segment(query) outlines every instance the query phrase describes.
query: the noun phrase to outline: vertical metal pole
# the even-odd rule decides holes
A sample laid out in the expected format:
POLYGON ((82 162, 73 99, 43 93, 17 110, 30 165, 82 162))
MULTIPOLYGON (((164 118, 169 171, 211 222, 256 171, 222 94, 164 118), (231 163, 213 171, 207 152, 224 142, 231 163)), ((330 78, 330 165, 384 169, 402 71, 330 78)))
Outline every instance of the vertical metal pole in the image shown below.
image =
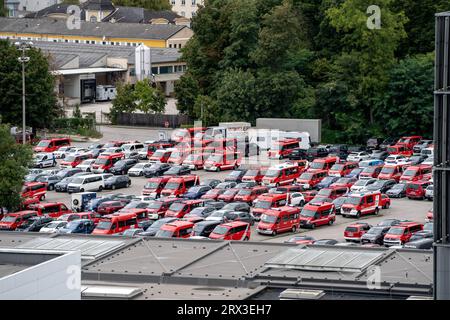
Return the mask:
POLYGON ((23 121, 22 126, 23 124, 23 131, 22 135, 23 139, 23 145, 27 144, 26 143, 26 101, 25 74, 25 50, 23 47, 22 52, 22 101, 22 105, 23 121))

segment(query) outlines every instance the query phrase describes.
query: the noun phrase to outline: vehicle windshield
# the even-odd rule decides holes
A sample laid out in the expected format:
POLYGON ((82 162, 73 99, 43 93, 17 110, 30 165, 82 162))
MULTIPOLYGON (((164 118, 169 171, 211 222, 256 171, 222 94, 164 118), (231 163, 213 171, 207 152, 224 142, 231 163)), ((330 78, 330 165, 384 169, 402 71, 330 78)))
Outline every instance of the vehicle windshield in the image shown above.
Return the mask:
POLYGON ((229 190, 225 191, 223 195, 227 196, 231 196, 236 194, 237 192, 237 190, 231 189, 227 189, 229 190))
POLYGON ((1 221, 4 222, 11 223, 16 221, 17 217, 18 216, 12 216, 6 215, 6 217, 5 215, 1 221))
POLYGON ((276 222, 277 218, 276 216, 264 214, 261 216, 261 220, 262 222, 272 224, 276 222))
POLYGON ((347 197, 340 197, 336 199, 333 202, 333 204, 337 205, 335 206, 340 206, 345 203, 346 203, 347 199, 347 197))
POLYGON ((82 184, 83 182, 83 178, 74 178, 71 182, 71 183, 76 184, 82 184))
POLYGON ((45 140, 42 141, 41 140, 37 146, 40 147, 48 147, 50 142, 45 140))
POLYGON ((336 164, 332 166, 331 170, 342 170, 344 167, 344 165, 342 164, 336 164))
POLYGON ((145 186, 144 188, 147 189, 158 189, 159 185, 159 182, 148 182, 145 186))
POLYGON ((169 210, 172 211, 178 212, 183 210, 186 206, 186 204, 180 203, 174 203, 170 205, 169 210))
POLYGON ((122 149, 125 151, 129 151, 133 145, 126 144, 122 146, 122 149))
POLYGON ((136 164, 133 168, 136 169, 141 169, 147 165, 146 163, 140 163, 136 164))
POLYGON ((163 164, 159 163, 155 163, 157 164, 154 164, 148 169, 153 170, 160 170, 158 169, 162 168, 163 164))
POLYGON ((388 149, 387 147, 387 151, 390 153, 394 153, 398 151, 398 149, 393 147, 389 147, 388 149))
POLYGON ((110 221, 101 221, 97 224, 96 229, 101 230, 110 230, 112 226, 112 222, 110 221))
POLYGON ((272 202, 270 201, 260 200, 256 203, 255 208, 262 209, 270 209, 272 204, 272 202))
POLYGON ((126 164, 127 163, 123 160, 119 160, 121 161, 117 161, 114 165, 116 167, 120 167, 126 164))
POLYGON ((266 177, 278 177, 280 173, 280 171, 278 170, 269 169, 266 173, 266 177))
POLYGON ((327 177, 322 180, 322 184, 329 184, 334 182, 336 178, 334 177, 327 177))
POLYGON ((303 173, 300 177, 299 179, 304 180, 310 180, 313 176, 313 174, 311 173, 303 173))
POLYGON ((225 227, 221 226, 217 226, 213 231, 214 234, 223 235, 225 235, 228 231, 229 229, 225 227))
POLYGON ((196 154, 190 154, 190 156, 189 154, 185 160, 188 161, 194 161, 200 158, 200 155, 196 154))
POLYGON ((360 180, 356 181, 354 185, 357 186, 365 186, 369 180, 360 180))
POLYGON ((390 189, 393 190, 403 190, 405 188, 405 184, 396 184, 390 189))
POLYGON ((215 154, 211 155, 208 159, 208 161, 213 162, 221 162, 223 158, 223 156, 221 155, 213 155, 215 154))
POLYGON ((109 163, 109 159, 107 158, 97 158, 95 162, 95 164, 100 165, 104 165, 108 163, 109 163))
POLYGON ((76 156, 72 155, 71 156, 67 156, 65 159, 66 162, 72 162, 76 160, 76 156))
POLYGON ((395 168, 393 167, 383 167, 382 171, 380 172, 383 174, 392 174, 395 170, 395 168))
POLYGON ((206 210, 203 208, 194 208, 194 209, 190 211, 189 215, 203 216, 204 214, 202 213, 206 210))
POLYGON ((35 160, 41 161, 45 156, 45 154, 39 154, 35 155, 35 160))
POLYGON ((418 190, 420 187, 420 185, 416 184, 408 184, 407 186, 407 190, 408 189, 418 190))
MULTIPOLYGON (((74 219, 65 226, 66 229, 72 230, 76 230, 80 224, 77 220, 79 220, 79 217, 77 216, 75 216, 75 219, 74 219)), ((100 223, 99 224, 100 226, 100 223)))
POLYGON ((407 176, 412 177, 416 175, 417 171, 417 169, 410 169, 406 170, 403 174, 405 176, 407 176))
POLYGON ((360 168, 356 168, 352 170, 351 173, 352 174, 358 174, 362 172, 362 169, 360 168))
POLYGON ((390 229, 388 233, 394 235, 402 235, 404 232, 404 228, 398 227, 394 227, 390 228, 390 229))
POLYGON ((331 195, 332 191, 331 189, 321 189, 318 193, 319 196, 329 197, 331 195))
POLYGON ((373 166, 369 166, 367 167, 361 172, 366 173, 374 173, 376 171, 377 167, 373 166))
POLYGON ((362 199, 358 197, 351 197, 351 196, 347 198, 346 203, 348 204, 357 205, 361 203, 362 199))
POLYGON ((258 175, 259 171, 257 170, 248 170, 245 175, 245 176, 254 177, 258 175))
POLYGON ((196 193, 200 192, 203 187, 193 187, 189 189, 189 192, 192 193, 196 193))
POLYGON ((300 214, 301 216, 308 217, 314 217, 317 212, 315 211, 310 210, 306 209, 302 209, 301 213, 300 214))
POLYGON ((57 221, 55 222, 51 222, 46 226, 44 227, 50 229, 54 229, 60 226, 61 225, 61 221, 57 221))
POLYGON ((157 158, 162 158, 164 156, 165 152, 166 151, 160 150, 159 150, 155 152, 153 152, 155 153, 151 156, 157 158))
POLYGON ((241 189, 238 193, 237 195, 243 196, 250 195, 251 195, 252 191, 251 189, 241 189))
POLYGON ((177 190, 179 188, 180 184, 179 182, 168 182, 164 188, 170 190, 177 190))
POLYGON ((348 178, 341 178, 335 182, 338 184, 348 184, 350 181, 350 179, 348 178))
POLYGON ((367 233, 368 234, 380 234, 382 232, 383 228, 379 228, 373 227, 375 228, 371 228, 367 233))
POLYGON ((372 184, 373 185, 368 186, 368 188, 373 189, 381 188, 385 185, 386 181, 382 180, 379 180, 372 184))
POLYGON ((158 210, 162 207, 163 203, 161 202, 152 202, 148 207, 148 209, 151 209, 158 210))
POLYGON ((156 234, 155 236, 158 237, 166 238, 170 238, 173 237, 174 233, 173 231, 165 230, 159 230, 156 234))
POLYGON ((85 160, 80 164, 85 165, 89 165, 95 160, 85 160))
POLYGON ((324 168, 325 163, 323 162, 312 162, 310 166, 310 169, 319 169, 319 170, 324 168))

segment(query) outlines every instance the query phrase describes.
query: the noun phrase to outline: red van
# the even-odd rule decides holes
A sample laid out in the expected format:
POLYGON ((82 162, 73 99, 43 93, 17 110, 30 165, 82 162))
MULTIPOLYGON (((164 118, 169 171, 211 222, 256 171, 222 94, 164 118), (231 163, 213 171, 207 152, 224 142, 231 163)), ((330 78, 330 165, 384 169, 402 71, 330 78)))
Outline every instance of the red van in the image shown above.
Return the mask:
POLYGON ((324 170, 320 170, 311 172, 309 170, 305 172, 297 179, 298 184, 302 185, 305 189, 311 189, 321 182, 324 178, 328 176, 328 172, 324 170))
POLYGON ((378 174, 378 179, 383 180, 392 180, 390 179, 396 180, 398 183, 402 175, 404 170, 404 166, 402 165, 384 165, 379 175, 378 174))
POLYGON ((263 214, 272 208, 276 208, 280 207, 285 206, 289 203, 289 194, 264 194, 260 196, 254 201, 256 202, 254 206, 251 211, 253 216, 254 216, 255 220, 259 220, 262 214, 263 214))
POLYGON ((185 159, 186 159, 190 152, 190 150, 188 149, 180 149, 176 148, 170 155, 170 156, 167 161, 167 163, 175 165, 181 165, 185 159))
POLYGON ((333 165, 330 169, 328 173, 329 176, 343 177, 350 173, 353 169, 358 168, 358 164, 357 163, 349 162, 344 164, 341 163, 337 163, 333 165))
POLYGON ((326 202, 319 203, 318 201, 313 204, 309 203, 305 205, 300 213, 300 227, 313 229, 318 226, 327 225, 331 225, 335 222, 336 218, 335 212, 335 208, 334 204, 326 202))
POLYGON ((367 223, 361 222, 357 222, 346 227, 345 231, 344 232, 344 237, 346 241, 352 241, 361 242, 361 238, 364 234, 368 232, 372 226, 367 223))
POLYGON ((279 141, 278 141, 273 144, 268 153, 269 160, 270 159, 281 159, 285 158, 291 154, 294 149, 298 149, 300 145, 299 144, 299 140, 297 139, 284 139, 279 141))
POLYGON ((162 177, 158 177, 150 178, 147 183, 146 183, 142 192, 142 195, 151 196, 155 197, 153 198, 158 198, 161 194, 162 191, 167 183, 171 178, 172 177, 166 176, 160 176, 162 177))
POLYGON ((156 233, 155 237, 170 238, 188 238, 190 237, 194 227, 194 223, 193 223, 189 221, 179 220, 169 223, 167 223, 161 226, 160 230, 156 233))
POLYGON ((397 145, 403 145, 407 148, 412 150, 415 145, 421 140, 424 138, 421 136, 406 136, 401 138, 400 138, 397 143, 397 145))
POLYGON ((383 168, 383 165, 378 165, 374 166, 369 166, 364 168, 359 177, 361 179, 378 178, 378 177, 381 172, 383 168))
POLYGON ((251 233, 250 226, 247 222, 235 221, 233 222, 226 223, 216 226, 212 232, 209 236, 210 240, 211 239, 233 240, 238 241, 242 240, 245 241, 249 241, 251 233))
POLYGON ((109 201, 103 202, 98 206, 97 211, 97 212, 103 215, 107 215, 112 214, 120 210, 125 207, 126 203, 118 200, 113 200, 109 201))
POLYGON ((85 160, 90 159, 92 158, 92 154, 88 153, 84 154, 78 155, 70 155, 64 158, 64 160, 60 163, 60 167, 63 168, 74 168, 85 160))
POLYGON ((228 170, 237 169, 241 162, 241 156, 239 152, 224 150, 220 153, 214 153, 205 161, 204 166, 205 171, 214 171, 218 172, 222 170, 228 170))
POLYGON ((24 198, 36 198, 42 201, 45 199, 47 190, 47 183, 36 182, 32 182, 30 183, 26 183, 23 187, 21 193, 21 197, 24 198))
POLYGON ((98 223, 103 216, 95 212, 79 212, 71 214, 70 214, 68 218, 67 219, 68 222, 76 220, 84 219, 88 219, 94 222, 94 224, 98 224, 98 223))
POLYGON ((194 186, 199 185, 200 181, 198 176, 194 175, 185 175, 187 176, 172 177, 168 181, 161 192, 161 196, 175 196, 177 197, 182 195, 187 192, 188 189, 194 186))
POLYGON ((242 178, 242 182, 255 182, 259 184, 261 183, 265 174, 266 170, 256 169, 248 169, 245 174, 242 178))
POLYGON ((429 181, 417 181, 409 183, 408 183, 406 187, 406 196, 410 199, 416 199, 423 200, 425 197, 425 191, 427 187, 433 183, 429 181))
POLYGON ((292 184, 294 182, 299 178, 301 170, 296 164, 285 163, 283 164, 277 165, 269 168, 266 172, 264 177, 262 180, 262 184, 266 186, 275 187, 282 185, 292 184))
POLYGON ((167 163, 171 155, 176 149, 172 148, 168 148, 170 149, 161 149, 157 150, 153 153, 151 157, 149 157, 149 162, 154 163, 160 162, 163 163, 167 163))
POLYGON ((423 177, 430 175, 432 172, 432 166, 430 165, 419 165, 417 166, 411 166, 407 167, 400 178, 400 182, 408 182, 422 180, 425 178, 423 177))
POLYGON ((72 141, 68 138, 55 138, 53 139, 49 139, 41 140, 38 144, 34 149, 35 152, 40 152, 51 153, 58 150, 60 147, 65 146, 70 146, 72 141))
POLYGON ((237 201, 249 203, 251 205, 256 198, 261 195, 268 192, 268 188, 263 186, 257 186, 257 187, 241 189, 237 193, 234 198, 234 201, 237 201))
POLYGON ((295 233, 300 227, 300 208, 296 207, 284 206, 283 207, 275 208, 268 210, 261 216, 261 220, 257 226, 257 232, 261 234, 267 234, 275 236, 279 233, 291 231, 295 233))
POLYGON ((39 216, 46 215, 53 218, 57 218, 64 214, 71 213, 72 213, 72 210, 69 210, 65 204, 60 202, 55 202, 51 203, 42 203, 31 205, 29 205, 30 210, 33 210, 37 212, 39 216))
POLYGON ((347 217, 351 216, 359 219, 362 215, 373 214, 377 215, 382 207, 382 197, 380 192, 366 192, 368 193, 354 194, 350 194, 345 202, 342 206, 341 211, 343 217, 347 217))
POLYGON ((413 154, 413 150, 408 148, 406 145, 393 145, 395 146, 390 146, 387 148, 387 152, 391 155, 402 155, 408 157, 412 156, 413 154))
POLYGON ((417 232, 423 230, 423 224, 418 223, 414 222, 404 222, 400 224, 391 227, 385 236, 383 242, 385 246, 402 245, 408 242, 412 235, 417 232))
POLYGON ((178 202, 173 202, 165 213, 165 217, 171 217, 182 218, 191 211, 195 208, 198 207, 202 206, 205 202, 202 200, 184 200, 186 201, 178 202))
POLYGON ((339 158, 337 157, 325 157, 327 158, 322 158, 316 159, 311 163, 307 171, 310 172, 314 172, 321 171, 325 170, 328 174, 328 172, 335 164, 339 162, 339 158))
POLYGON ((192 170, 199 170, 204 168, 204 164, 206 160, 210 155, 211 154, 205 153, 192 153, 187 156, 184 160, 182 164, 189 167, 192 170))
POLYGON ((147 211, 150 219, 155 220, 164 217, 166 212, 171 205, 172 203, 177 202, 180 200, 177 198, 164 198, 166 199, 162 199, 155 201, 154 201, 147 207, 147 211))
POLYGON ((317 194, 316 196, 329 199, 334 200, 342 196, 348 195, 347 194, 349 190, 347 187, 333 186, 334 187, 325 188, 321 189, 317 194))
POLYGON ((122 153, 113 153, 115 154, 110 154, 100 155, 96 160, 92 166, 90 170, 94 173, 104 173, 109 172, 112 167, 113 167, 115 163, 125 158, 124 154, 122 153))
POLYGON ((201 199, 208 199, 217 200, 219 196, 226 192, 229 189, 211 189, 213 190, 209 190, 205 195, 201 196, 201 199))
POLYGON ((36 217, 39 214, 35 211, 26 210, 28 211, 23 211, 12 213, 11 213, 4 215, 4 216, 0 222, 0 230, 5 230, 12 231, 24 223, 29 219, 32 217, 36 217))
POLYGON ((104 216, 99 222, 91 234, 103 235, 109 234, 115 234, 123 232, 131 228, 139 228, 137 218, 135 213, 115 213, 113 214, 104 216))

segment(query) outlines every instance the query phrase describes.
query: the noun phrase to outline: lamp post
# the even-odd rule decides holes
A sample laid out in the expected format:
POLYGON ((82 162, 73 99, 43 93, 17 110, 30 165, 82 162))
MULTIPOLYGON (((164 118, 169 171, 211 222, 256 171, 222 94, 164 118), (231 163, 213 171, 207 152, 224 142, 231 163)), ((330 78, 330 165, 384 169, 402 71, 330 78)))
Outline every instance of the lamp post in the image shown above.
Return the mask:
POLYGON ((25 76, 25 64, 29 62, 30 61, 30 57, 26 56, 25 52, 29 49, 32 44, 31 42, 21 42, 15 44, 22 53, 18 60, 22 65, 22 118, 23 116, 22 123, 22 128, 23 126, 22 132, 23 144, 26 144, 26 97, 25 76))

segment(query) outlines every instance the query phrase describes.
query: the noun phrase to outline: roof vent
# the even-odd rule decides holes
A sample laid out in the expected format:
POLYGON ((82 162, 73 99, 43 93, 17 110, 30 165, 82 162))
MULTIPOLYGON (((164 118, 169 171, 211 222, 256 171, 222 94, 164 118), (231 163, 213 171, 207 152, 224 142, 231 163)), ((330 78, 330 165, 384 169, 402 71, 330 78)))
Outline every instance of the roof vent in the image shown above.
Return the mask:
POLYGON ((324 291, 320 290, 315 290, 295 289, 286 289, 285 291, 281 292, 279 296, 280 300, 318 300, 325 295, 324 291))
POLYGON ((82 288, 82 297, 101 298, 127 299, 131 299, 141 294, 144 291, 140 288, 132 287, 106 286, 86 286, 82 288))

